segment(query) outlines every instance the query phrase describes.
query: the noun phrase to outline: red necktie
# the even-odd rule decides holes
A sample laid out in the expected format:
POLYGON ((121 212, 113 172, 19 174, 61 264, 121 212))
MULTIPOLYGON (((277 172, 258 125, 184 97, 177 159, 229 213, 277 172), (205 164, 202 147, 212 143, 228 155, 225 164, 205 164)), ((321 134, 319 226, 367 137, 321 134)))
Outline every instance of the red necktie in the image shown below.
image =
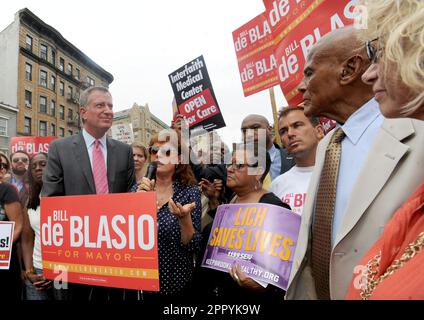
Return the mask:
POLYGON ((105 194, 109 193, 107 176, 107 172, 104 158, 102 150, 100 144, 100 140, 96 139, 94 143, 94 147, 92 152, 92 156, 93 176, 95 184, 96 192, 98 194, 105 194))

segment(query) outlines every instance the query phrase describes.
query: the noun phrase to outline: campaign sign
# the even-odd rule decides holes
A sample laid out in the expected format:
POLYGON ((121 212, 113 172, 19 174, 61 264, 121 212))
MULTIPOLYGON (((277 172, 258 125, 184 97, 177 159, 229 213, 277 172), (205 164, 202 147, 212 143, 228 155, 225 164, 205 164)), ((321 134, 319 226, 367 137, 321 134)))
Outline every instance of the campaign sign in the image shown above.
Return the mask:
POLYGON ((274 54, 275 49, 273 36, 271 32, 271 25, 268 20, 266 14, 262 13, 239 28, 232 33, 243 90, 245 97, 279 84, 279 79, 277 71, 277 63, 274 54))
POLYGON ((216 214, 206 250, 203 259, 202 266, 221 271, 228 272, 235 263, 239 264, 245 274, 261 283, 267 283, 286 290, 294 257, 301 220, 300 216, 282 207, 266 204, 256 203, 252 204, 231 204, 219 206, 216 214))
POLYGON ((303 78, 303 73, 308 54, 313 45, 319 41, 324 35, 332 31, 354 23, 357 13, 355 9, 358 0, 340 0, 336 1, 326 0, 293 0, 277 1, 268 1, 273 3, 272 8, 269 12, 271 17, 279 12, 282 20, 273 30, 275 49, 275 58, 277 62, 281 90, 282 90, 289 105, 296 105, 304 99, 297 89, 303 78), (291 15, 298 17, 287 25, 283 19, 284 14, 287 17, 291 15))
POLYGON ((0 221, 0 270, 8 270, 10 266, 10 262, 12 250, 13 242, 13 236, 15 221, 0 221))
POLYGON ((30 155, 30 157, 41 152, 48 153, 49 147, 52 142, 59 137, 53 136, 30 136, 28 137, 12 137, 10 143, 10 147, 11 153, 18 151, 24 151, 30 155))
POLYGON ((190 129, 197 127, 203 127, 203 129, 209 131, 225 127, 225 123, 218 105, 211 83, 203 56, 200 56, 170 74, 169 77, 174 94, 178 110, 183 116, 190 129))
POLYGON ((155 191, 154 192, 133 193, 55 197, 41 197, 41 212, 40 225, 43 272, 48 279, 61 279, 65 282, 111 287, 153 291, 159 291, 156 195, 155 191))

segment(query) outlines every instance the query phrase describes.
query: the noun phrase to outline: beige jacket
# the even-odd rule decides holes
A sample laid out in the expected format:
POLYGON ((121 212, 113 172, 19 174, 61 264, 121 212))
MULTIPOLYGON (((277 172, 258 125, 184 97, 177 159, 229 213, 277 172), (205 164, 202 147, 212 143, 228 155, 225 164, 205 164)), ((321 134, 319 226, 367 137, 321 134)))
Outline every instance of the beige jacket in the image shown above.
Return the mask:
MULTIPOLYGON (((354 267, 381 234, 385 225, 393 214, 416 189, 424 179, 424 121, 405 119, 391 119, 384 122, 376 137, 373 145, 356 182, 346 208, 346 212, 338 233, 330 261, 330 291, 332 299, 344 299, 352 278, 354 267)), ((316 163, 311 179, 303 212, 300 232, 287 292, 286 299, 317 299, 315 290, 315 286, 310 267, 310 234, 316 194, 325 156, 325 151, 333 132, 327 135, 320 143, 317 150, 316 163)))

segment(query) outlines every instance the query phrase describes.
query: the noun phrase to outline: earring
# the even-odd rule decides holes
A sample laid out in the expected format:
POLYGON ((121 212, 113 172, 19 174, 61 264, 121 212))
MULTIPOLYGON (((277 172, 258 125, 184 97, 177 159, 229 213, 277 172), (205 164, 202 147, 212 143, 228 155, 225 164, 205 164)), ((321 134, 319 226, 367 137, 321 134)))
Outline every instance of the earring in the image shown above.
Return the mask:
POLYGON ((254 190, 256 191, 257 190, 260 188, 260 182, 257 180, 255 184, 254 190))

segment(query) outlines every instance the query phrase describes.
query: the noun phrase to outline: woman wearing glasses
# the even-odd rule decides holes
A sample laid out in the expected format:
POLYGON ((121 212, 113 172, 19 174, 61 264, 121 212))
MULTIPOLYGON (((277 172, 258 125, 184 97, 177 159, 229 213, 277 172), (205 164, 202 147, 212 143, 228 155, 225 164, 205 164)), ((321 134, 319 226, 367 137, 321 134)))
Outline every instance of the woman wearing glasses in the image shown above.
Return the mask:
MULTIPOLYGON (((227 186, 235 193, 230 203, 236 204, 253 203, 263 203, 275 205, 290 209, 288 205, 282 202, 278 197, 264 189, 262 184, 270 169, 271 164, 271 160, 269 155, 265 148, 254 144, 240 144, 235 146, 235 150, 233 152, 231 164, 227 165, 227 186)), ((243 273, 238 265, 234 265, 230 271, 230 275, 217 271, 202 267, 199 271, 197 288, 198 287, 203 299, 217 299, 223 302, 227 301, 260 302, 282 302, 284 295, 284 291, 269 285, 266 289, 243 273)), ((212 223, 205 227, 204 232, 202 248, 203 253, 206 248, 212 225, 212 223)), ((214 212, 209 214, 214 217, 214 212)))
POLYGON ((189 165, 181 163, 181 143, 178 136, 174 130, 169 130, 166 136, 162 131, 161 136, 157 135, 153 136, 149 145, 150 161, 157 163, 156 179, 150 180, 143 176, 137 191, 156 191, 157 197, 158 241, 160 290, 158 294, 151 292, 143 292, 143 300, 157 301, 161 299, 186 300, 190 291, 189 286, 191 282, 194 267, 193 260, 194 254, 199 251, 201 240, 200 230, 201 226, 201 195, 194 175, 189 165), (166 140, 161 138, 167 136, 166 140))
MULTIPOLYGON (((373 86, 376 100, 379 102, 382 113, 388 118, 407 117, 424 120, 424 1, 416 0, 375 0, 368 3, 368 29, 363 31, 367 41, 367 51, 372 64, 363 77, 363 81, 373 86)), ((386 225, 383 233, 379 240, 374 244, 355 268, 351 285, 346 299, 424 299, 424 275, 422 271, 424 263, 424 181, 416 191, 394 214, 392 218, 386 225)))
POLYGON ((3 182, 10 181, 10 172, 9 174, 10 167, 10 163, 8 158, 5 154, 1 153, 0 154, 0 161, 1 159, 0 165, 0 169, 2 177, 1 180, 3 182))
MULTIPOLYGON (((0 221, 14 221, 15 223, 13 235, 13 244, 10 262, 10 266, 9 270, 0 270, 0 301, 9 300, 20 300, 20 295, 21 282, 20 275, 20 268, 16 249, 16 244, 21 235, 23 222, 22 213, 18 195, 15 187, 8 183, 2 182, 0 184, 0 221)), ((0 172, 0 181, 3 181, 6 170, 2 169, 0 172)), ((0 161, 0 165, 4 164, 0 161)))
POLYGON ((41 246, 40 243, 40 194, 43 182, 42 177, 47 161, 47 154, 43 153, 37 153, 30 161, 28 169, 29 191, 29 198, 27 210, 24 213, 24 226, 21 243, 22 249, 22 253, 25 271, 26 297, 27 300, 50 300, 55 299, 55 293, 52 287, 52 282, 44 278, 42 271, 41 246))

